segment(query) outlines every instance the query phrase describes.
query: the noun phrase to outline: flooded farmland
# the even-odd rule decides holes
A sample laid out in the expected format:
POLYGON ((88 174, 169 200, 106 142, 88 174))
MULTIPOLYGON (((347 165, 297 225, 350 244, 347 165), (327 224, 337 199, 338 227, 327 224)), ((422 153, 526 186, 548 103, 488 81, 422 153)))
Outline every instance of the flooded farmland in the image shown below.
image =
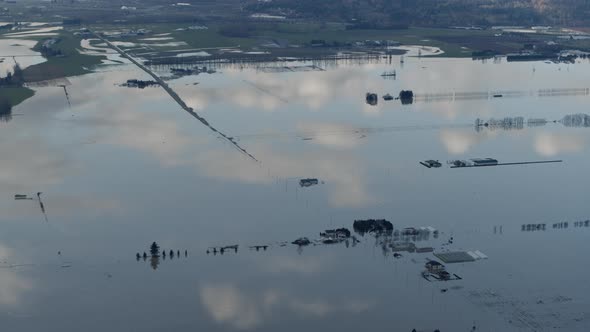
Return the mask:
MULTIPOLYGON (((590 242, 587 170, 590 166, 590 130, 584 114, 588 114, 590 62, 582 60, 575 64, 410 57, 377 60, 246 64, 205 64, 216 71, 175 78, 166 65, 152 68, 210 127, 190 115, 161 87, 131 89, 119 86, 130 79, 151 80, 149 75, 125 59, 116 65, 101 65, 91 74, 68 78, 67 97, 62 86, 35 87, 35 96, 14 107, 12 121, 0 122, 0 323, 5 331, 39 331, 50 325, 52 331, 160 331, 164 330, 241 331, 363 330, 424 331, 585 331, 590 329, 590 293, 584 261, 590 242), (562 163, 451 169, 446 160, 494 158, 501 162, 558 160, 562 163), (385 219, 393 225, 392 232, 359 232, 352 228, 354 220, 385 219), (485 253, 465 262, 443 262, 437 253, 485 253), (385 94, 396 96, 402 90, 412 90, 416 97, 411 104, 382 100, 385 94), (341 240, 324 231, 346 227, 353 234, 341 240), (443 280, 431 261, 441 262, 453 278, 443 280), (442 168, 425 168, 418 162, 431 159, 441 161, 442 168), (322 70, 265 70, 278 65, 322 70), (366 104, 366 92, 378 94, 377 105, 366 104), (162 254, 144 259, 156 241, 162 254), (291 244, 304 236, 310 240, 307 246, 291 244), (395 79, 384 79, 381 73, 396 70, 395 79), (532 124, 496 119, 521 117, 532 124)), ((0 48, 10 55, 12 41, 0 48)))

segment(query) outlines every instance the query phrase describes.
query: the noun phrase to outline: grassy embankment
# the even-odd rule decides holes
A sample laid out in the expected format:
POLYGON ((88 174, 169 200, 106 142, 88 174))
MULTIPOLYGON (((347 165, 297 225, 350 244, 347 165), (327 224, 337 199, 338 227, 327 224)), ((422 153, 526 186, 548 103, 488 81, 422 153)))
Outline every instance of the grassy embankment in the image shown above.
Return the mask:
POLYGON ((34 91, 25 87, 0 87, 0 101, 4 100, 8 100, 11 105, 15 106, 34 95, 34 91))

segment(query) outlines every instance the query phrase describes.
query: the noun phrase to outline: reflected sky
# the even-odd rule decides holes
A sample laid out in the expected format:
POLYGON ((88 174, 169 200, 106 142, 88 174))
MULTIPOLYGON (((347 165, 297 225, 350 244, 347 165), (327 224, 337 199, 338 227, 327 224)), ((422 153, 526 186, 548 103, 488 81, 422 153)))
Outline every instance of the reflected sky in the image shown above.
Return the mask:
POLYGON ((34 47, 37 42, 33 40, 17 39, 0 36, 0 47, 0 60, 4 60, 0 62, 0 76, 4 77, 7 72, 12 72, 14 65, 17 63, 23 68, 46 61, 39 53, 32 50, 31 48, 34 47), (18 57, 13 57, 14 56, 20 56, 18 57))
POLYGON ((586 220, 590 215, 586 194, 590 129, 556 124, 512 130, 474 130, 475 119, 512 117, 560 119, 568 114, 587 113, 588 96, 524 97, 499 99, 420 102, 408 105, 380 100, 376 107, 365 104, 365 92, 397 94, 402 88, 424 93, 586 87, 590 64, 505 63, 406 57, 403 69, 398 62, 335 66, 320 72, 267 73, 227 67, 215 73, 169 80, 170 85, 212 125, 231 136, 262 162, 254 163, 185 112, 160 88, 135 89, 118 86, 128 79, 150 79, 130 64, 101 66, 96 73, 69 79, 70 106, 61 87, 36 88, 36 95, 15 108, 13 121, 0 124, 0 210, 0 319, 9 331, 37 331, 46 326, 62 331, 191 330, 220 331, 378 330, 391 325, 400 331, 422 330, 468 331, 475 323, 481 331, 530 331, 556 313, 550 324, 564 331, 588 331, 590 300, 583 261, 590 229, 580 227, 554 232, 521 232, 521 224, 586 220), (320 231, 341 226, 352 228, 353 219, 386 218, 397 228, 432 225, 442 234, 419 243, 439 250, 453 236, 452 250, 482 250, 490 259, 447 266, 464 280, 445 283, 428 282, 419 275, 431 254, 404 253, 400 259, 383 249, 372 235, 364 235, 358 245, 311 246, 299 249, 288 243, 303 235, 315 240, 320 231), (505 162, 563 158, 562 164, 464 169, 427 169, 418 164, 419 160, 493 157, 505 162), (135 260, 135 253, 146 251, 154 240, 165 250, 188 250, 188 258, 160 260, 156 271, 147 262, 135 260), (238 254, 205 255, 206 247, 240 244, 238 254), (14 194, 34 195, 41 192, 49 221, 44 220, 37 200, 14 201, 14 194), (298 187, 299 178, 318 178, 324 183, 306 188, 298 187), (397 80, 382 80, 381 72, 397 69, 397 80), (248 250, 248 245, 270 245, 267 251, 248 250), (494 226, 502 226, 503 233, 493 233, 494 226))

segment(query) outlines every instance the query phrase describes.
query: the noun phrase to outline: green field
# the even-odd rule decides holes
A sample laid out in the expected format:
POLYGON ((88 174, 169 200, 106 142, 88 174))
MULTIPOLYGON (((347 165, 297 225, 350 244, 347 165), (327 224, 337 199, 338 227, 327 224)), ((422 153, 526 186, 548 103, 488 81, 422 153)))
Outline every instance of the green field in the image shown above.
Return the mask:
POLYGON ((12 106, 15 106, 34 95, 34 91, 30 89, 23 87, 2 87, 0 90, 0 100, 6 99, 10 102, 12 106))
MULTIPOLYGON (((305 56, 305 50, 309 51, 310 55, 318 53, 318 50, 311 50, 311 40, 323 40, 329 47, 322 48, 327 52, 354 42, 370 40, 386 40, 399 42, 403 45, 419 45, 439 48, 444 52, 436 56, 445 57, 471 57, 475 51, 490 54, 506 54, 520 51, 528 45, 544 46, 550 40, 569 48, 590 49, 590 41, 559 40, 552 34, 526 34, 504 33, 498 30, 486 29, 482 30, 412 27, 405 29, 375 30, 347 30, 345 25, 341 23, 291 22, 262 22, 240 21, 207 24, 208 30, 178 30, 190 27, 190 23, 137 24, 120 26, 114 25, 98 25, 90 27, 96 31, 119 31, 143 28, 151 30, 153 35, 166 33, 176 41, 184 41, 189 46, 149 46, 134 51, 138 53, 161 52, 182 49, 204 49, 238 47, 245 51, 256 50, 264 50, 273 53, 280 53, 282 57, 287 52, 291 51, 298 56, 305 56), (278 44, 278 48, 263 46, 270 42, 278 44)), ((141 39, 151 37, 151 35, 120 39, 124 41, 140 44, 151 44, 141 39)))
MULTIPOLYGON (((48 57, 46 62, 28 67, 24 71, 25 81, 30 82, 82 75, 91 72, 90 68, 101 63, 103 56, 85 55, 78 52, 80 45, 81 38, 74 36, 71 32, 63 31, 59 34, 60 41, 50 47, 53 49, 62 51, 63 56, 56 56, 48 57)), ((39 51, 44 39, 39 41, 33 49, 39 51)))
MULTIPOLYGON (((395 30, 346 30, 344 24, 331 23, 248 23, 243 26, 237 24, 218 24, 208 25, 208 30, 175 31, 179 28, 186 28, 189 24, 151 24, 129 27, 124 29, 141 28, 152 30, 153 34, 169 33, 177 41, 184 41, 192 48, 203 48, 238 47, 245 49, 257 49, 264 41, 275 40, 285 44, 301 46, 307 45, 313 40, 323 40, 330 44, 370 40, 391 40, 399 42, 405 45, 419 45, 437 47, 442 49, 445 57, 470 57, 472 51, 497 48, 513 50, 518 45, 493 38, 494 31, 484 30, 466 30, 423 28, 417 27, 395 30), (241 37, 235 37, 223 32, 234 29, 237 35, 246 31, 247 36, 241 37)), ((134 38, 127 38, 123 40, 140 44, 145 36, 139 36, 134 38)), ((92 29, 118 29, 114 26, 96 26, 92 29)), ((154 48, 161 52, 171 48, 154 48)))

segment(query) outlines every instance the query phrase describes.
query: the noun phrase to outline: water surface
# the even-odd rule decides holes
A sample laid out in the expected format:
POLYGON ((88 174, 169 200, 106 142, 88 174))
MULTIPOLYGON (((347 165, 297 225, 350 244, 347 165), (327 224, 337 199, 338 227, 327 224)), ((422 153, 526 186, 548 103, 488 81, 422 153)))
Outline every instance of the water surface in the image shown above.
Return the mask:
POLYGON ((130 331, 192 330, 219 331, 384 330, 469 331, 475 323, 478 331, 588 331, 590 299, 584 262, 590 228, 573 223, 590 219, 587 199, 590 128, 565 126, 559 122, 519 129, 474 129, 474 120, 517 116, 558 120, 569 114, 588 113, 589 95, 539 97, 540 89, 589 88, 590 64, 513 63, 432 58, 394 57, 390 62, 316 64, 326 71, 266 73, 247 65, 220 66, 215 73, 173 79, 169 83, 199 115, 240 144, 261 162, 256 163, 187 114, 160 88, 132 89, 118 86, 128 79, 151 79, 131 64, 101 67, 96 73, 69 79, 70 107, 60 87, 39 88, 34 97, 15 108, 12 122, 0 123, 0 210, 0 322, 9 331, 130 331), (351 227, 354 219, 387 218, 396 228, 432 226, 440 230, 439 236, 416 241, 417 246, 483 251, 490 259, 446 266, 463 278, 459 281, 429 282, 419 276, 431 254, 404 253, 398 259, 373 236, 358 237, 362 242, 302 248, 281 244, 304 235, 315 240, 325 228, 351 227), (365 104, 365 92, 396 94, 404 88, 422 94, 503 91, 527 91, 512 98, 467 99, 463 98, 434 102, 418 101, 410 105, 380 100, 376 107, 365 104), (507 162, 563 158, 561 164, 463 169, 427 169, 417 163, 425 159, 463 159, 489 156, 507 162), (153 240, 167 250, 181 250, 181 256, 153 263, 135 259, 135 253, 146 251, 153 240), (238 254, 206 255, 207 247, 240 244, 238 254), (14 201, 14 194, 36 195, 40 191, 47 221, 36 200, 14 201), (321 185, 300 189, 298 180, 309 177, 321 179, 321 185), (522 224, 547 224, 545 231, 522 231, 522 224), (396 80, 382 80, 380 73, 396 69, 396 80), (266 251, 248 250, 249 245, 271 245, 266 251), (554 223, 568 222, 568 228, 553 228, 554 223))

